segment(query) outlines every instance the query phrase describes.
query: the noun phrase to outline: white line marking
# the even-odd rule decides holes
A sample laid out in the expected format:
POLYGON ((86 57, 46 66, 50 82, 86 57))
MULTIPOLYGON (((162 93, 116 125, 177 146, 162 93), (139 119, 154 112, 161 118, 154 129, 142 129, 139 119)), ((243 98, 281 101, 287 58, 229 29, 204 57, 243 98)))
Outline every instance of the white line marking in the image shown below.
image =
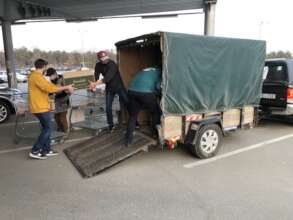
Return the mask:
POLYGON ((233 151, 228 153, 213 157, 213 158, 203 160, 183 165, 185 169, 186 168, 191 168, 214 162, 219 160, 233 156, 238 154, 252 150, 263 147, 267 145, 285 140, 293 137, 293 133, 286 135, 276 138, 269 140, 256 144, 246 147, 233 151))
MULTIPOLYGON (((5 127, 11 126, 15 126, 15 122, 7 122, 3 124, 1 124, 0 128, 5 127)), ((21 125, 25 124, 29 124, 40 123, 37 121, 30 121, 28 122, 22 122, 20 123, 19 121, 19 126, 21 123, 21 125)))
POLYGON ((0 151, 0 154, 4 154, 9 153, 21 151, 30 149, 33 147, 31 146, 27 146, 25 147, 21 147, 16 149, 8 150, 4 150, 0 151))
MULTIPOLYGON (((33 147, 31 146, 24 146, 26 147, 21 147, 14 149, 8 150, 4 150, 0 151, 0 155, 3 154, 9 153, 22 151, 31 149, 33 147)), ((63 143, 69 143, 81 141, 87 140, 93 137, 91 136, 92 137, 87 137, 72 139, 66 141, 63 143)))

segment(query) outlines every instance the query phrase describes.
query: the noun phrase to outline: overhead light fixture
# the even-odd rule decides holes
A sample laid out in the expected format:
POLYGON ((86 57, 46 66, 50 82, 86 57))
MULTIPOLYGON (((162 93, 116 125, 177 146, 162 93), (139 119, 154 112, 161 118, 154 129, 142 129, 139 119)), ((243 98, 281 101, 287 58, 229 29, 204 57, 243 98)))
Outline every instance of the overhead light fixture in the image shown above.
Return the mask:
POLYGON ((87 18, 83 19, 66 19, 65 21, 69 23, 76 23, 87 22, 91 22, 98 21, 98 19, 96 18, 87 18))
POLYGON ((194 12, 180 12, 173 14, 155 14, 145 15, 139 16, 143 19, 147 19, 160 18, 172 18, 177 17, 183 15, 188 15, 201 14, 205 13, 202 11, 198 11, 194 12))
POLYGON ((25 25, 27 23, 25 22, 13 22, 12 25, 25 25))
POLYGON ((157 15, 144 15, 140 17, 143 19, 147 19, 162 18, 173 18, 178 17, 178 14, 159 14, 157 15))
POLYGON ((173 11, 173 13, 166 13, 148 14, 140 14, 128 15, 110 16, 102 17, 98 17, 98 19, 116 19, 133 18, 140 18, 144 19, 159 18, 168 18, 177 17, 183 15, 187 15, 202 14, 205 12, 201 11, 194 11, 189 10, 187 11, 173 11))
POLYGON ((26 19, 18 20, 13 23, 13 25, 25 24, 32 23, 38 23, 53 22, 64 22, 64 19, 55 18, 52 18, 48 19, 26 19))

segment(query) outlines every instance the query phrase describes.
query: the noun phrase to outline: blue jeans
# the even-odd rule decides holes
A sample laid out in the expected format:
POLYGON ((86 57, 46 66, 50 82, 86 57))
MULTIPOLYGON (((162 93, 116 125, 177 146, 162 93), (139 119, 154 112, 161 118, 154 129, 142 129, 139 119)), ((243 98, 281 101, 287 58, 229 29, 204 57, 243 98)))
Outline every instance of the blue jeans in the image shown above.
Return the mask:
POLYGON ((51 149, 50 143, 51 139, 50 140, 52 129, 51 113, 49 112, 45 112, 43 113, 38 113, 34 114, 38 119, 40 122, 42 129, 40 134, 36 142, 33 146, 32 151, 35 152, 44 152, 46 153, 50 151, 51 149))
POLYGON ((150 111, 152 118, 152 131, 152 135, 156 135, 156 127, 159 123, 160 125, 160 120, 161 110, 159 104, 158 104, 156 95, 153 93, 146 93, 140 92, 128 91, 129 102, 128 105, 129 116, 127 130, 126 136, 126 140, 129 144, 133 142, 133 133, 135 129, 135 126, 137 122, 137 117, 140 111, 144 109, 146 109, 150 111))
POLYGON ((119 98, 120 105, 122 104, 127 105, 128 101, 127 93, 126 93, 125 89, 121 88, 116 91, 117 92, 106 91, 106 108, 107 122, 110 128, 111 127, 114 125, 113 121, 112 106, 114 98, 116 94, 120 97, 119 98))

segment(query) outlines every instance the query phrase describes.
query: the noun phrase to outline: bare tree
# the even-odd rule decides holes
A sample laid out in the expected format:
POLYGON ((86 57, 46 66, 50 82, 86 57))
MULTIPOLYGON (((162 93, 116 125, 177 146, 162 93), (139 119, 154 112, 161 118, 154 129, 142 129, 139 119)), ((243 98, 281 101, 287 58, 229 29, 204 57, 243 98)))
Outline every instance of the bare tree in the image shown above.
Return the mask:
MULTIPOLYGON (((56 67, 60 67, 80 66, 84 59, 86 67, 93 68, 95 65, 97 59, 96 56, 96 52, 88 51, 82 54, 82 53, 76 51, 72 52, 58 51, 43 51, 37 48, 30 50, 24 47, 15 49, 17 68, 27 68, 32 67, 33 63, 36 59, 41 58, 45 59, 52 65, 56 67)), ((4 53, 0 50, 0 69, 5 69, 5 64, 4 53)), ((116 60, 115 50, 108 50, 109 55, 111 59, 116 60)))
POLYGON ((291 52, 287 51, 278 51, 274 52, 275 51, 271 52, 268 54, 267 53, 267 58, 271 58, 269 59, 274 58, 292 58, 292 56, 291 52))

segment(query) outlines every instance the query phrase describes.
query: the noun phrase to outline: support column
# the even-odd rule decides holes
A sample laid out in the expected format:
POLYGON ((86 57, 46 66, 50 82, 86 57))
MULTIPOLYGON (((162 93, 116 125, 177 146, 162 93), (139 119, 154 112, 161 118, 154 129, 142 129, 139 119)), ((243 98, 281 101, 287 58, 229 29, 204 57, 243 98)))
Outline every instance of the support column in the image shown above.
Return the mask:
POLYGON ((2 21, 2 26, 3 42, 4 46, 5 60, 6 68, 8 79, 8 84, 10 88, 17 88, 17 83, 15 67, 15 57, 13 49, 12 33, 11 28, 11 22, 9 21, 2 21))
POLYGON ((204 31, 204 35, 206 35, 213 36, 215 31, 215 20, 216 2, 218 1, 214 0, 205 0, 205 9, 204 7, 205 15, 205 20, 204 31))

